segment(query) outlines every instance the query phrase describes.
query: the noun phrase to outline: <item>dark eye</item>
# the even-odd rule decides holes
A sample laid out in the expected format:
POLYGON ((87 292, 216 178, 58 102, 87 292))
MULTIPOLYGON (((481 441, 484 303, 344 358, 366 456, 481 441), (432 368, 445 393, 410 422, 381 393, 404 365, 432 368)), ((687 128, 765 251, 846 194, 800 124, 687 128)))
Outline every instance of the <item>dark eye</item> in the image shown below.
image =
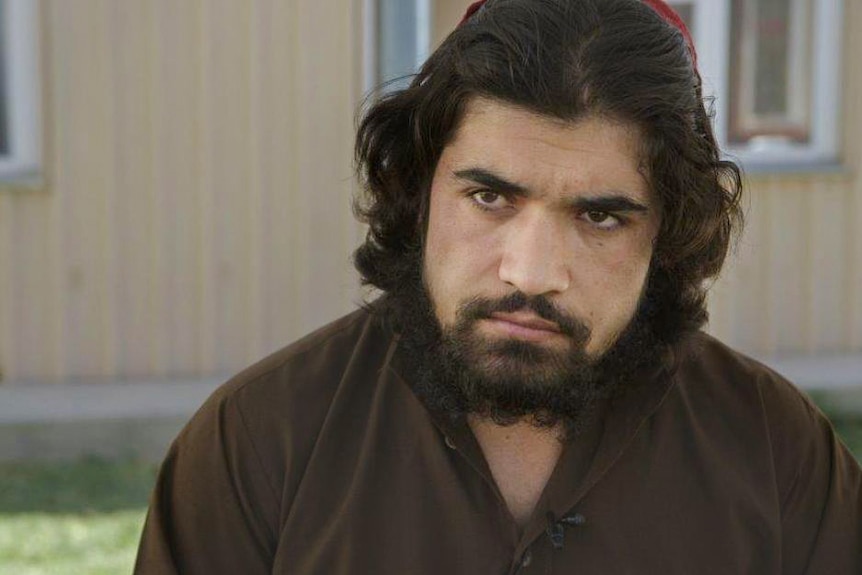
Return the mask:
POLYGON ((622 222, 619 217, 607 212, 598 210, 591 210, 582 213, 581 218, 585 220, 595 228, 606 231, 615 229, 620 226, 622 222))
POLYGON ((508 205, 508 200, 500 193, 489 190, 481 190, 471 194, 470 197, 477 207, 486 211, 502 209, 508 205))
POLYGON ((599 211, 590 211, 586 213, 587 218, 592 222, 598 224, 606 221, 611 216, 608 213, 599 211))

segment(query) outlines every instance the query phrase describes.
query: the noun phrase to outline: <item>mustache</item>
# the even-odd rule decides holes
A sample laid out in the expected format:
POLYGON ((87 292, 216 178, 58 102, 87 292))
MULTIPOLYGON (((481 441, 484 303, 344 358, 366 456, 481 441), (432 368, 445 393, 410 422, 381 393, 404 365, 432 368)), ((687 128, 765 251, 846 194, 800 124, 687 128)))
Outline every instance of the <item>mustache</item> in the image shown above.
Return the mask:
POLYGON ((499 299, 476 297, 463 304, 458 311, 459 318, 466 323, 482 319, 489 319, 496 312, 509 313, 529 310, 542 319, 555 323, 559 328, 561 333, 579 341, 586 341, 590 335, 590 330, 581 320, 562 311, 544 295, 530 296, 518 291, 499 299))

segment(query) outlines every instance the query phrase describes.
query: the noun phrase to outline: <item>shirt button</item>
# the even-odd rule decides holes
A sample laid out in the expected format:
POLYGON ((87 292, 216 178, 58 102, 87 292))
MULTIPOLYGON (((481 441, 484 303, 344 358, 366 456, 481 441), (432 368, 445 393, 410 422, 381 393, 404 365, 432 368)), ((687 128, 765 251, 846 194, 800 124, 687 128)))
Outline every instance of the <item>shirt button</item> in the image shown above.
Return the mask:
POLYGON ((585 516, 577 512, 576 514, 562 518, 562 522, 571 526, 581 526, 585 524, 586 520, 585 516))
POLYGON ((445 443, 450 449, 455 450, 456 448, 455 444, 453 442, 450 438, 449 436, 444 436, 444 439, 445 443))
POLYGON ((532 552, 528 549, 523 555, 521 559, 520 566, 521 569, 528 568, 532 561, 532 552))

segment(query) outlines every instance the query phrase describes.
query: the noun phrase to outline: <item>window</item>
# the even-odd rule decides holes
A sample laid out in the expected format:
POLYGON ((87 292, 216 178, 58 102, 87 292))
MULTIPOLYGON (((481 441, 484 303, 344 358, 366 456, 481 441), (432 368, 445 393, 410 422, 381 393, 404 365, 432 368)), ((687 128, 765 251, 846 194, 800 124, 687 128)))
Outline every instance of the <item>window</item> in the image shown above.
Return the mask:
POLYGON ((39 111, 41 107, 39 80, 38 2, 34 0, 0 0, 0 181, 27 181, 39 176, 41 152, 41 128, 39 111))
POLYGON ((762 170, 834 164, 838 162, 841 50, 842 0, 670 0, 690 26, 698 50, 700 70, 704 80, 706 94, 716 96, 716 132, 725 150, 751 170, 762 170))
POLYGON ((431 31, 431 0, 366 0, 366 37, 370 40, 367 44, 370 48, 365 65, 366 73, 366 88, 371 89, 385 82, 394 81, 387 89, 402 87, 411 80, 408 76, 414 74, 429 55, 431 31))

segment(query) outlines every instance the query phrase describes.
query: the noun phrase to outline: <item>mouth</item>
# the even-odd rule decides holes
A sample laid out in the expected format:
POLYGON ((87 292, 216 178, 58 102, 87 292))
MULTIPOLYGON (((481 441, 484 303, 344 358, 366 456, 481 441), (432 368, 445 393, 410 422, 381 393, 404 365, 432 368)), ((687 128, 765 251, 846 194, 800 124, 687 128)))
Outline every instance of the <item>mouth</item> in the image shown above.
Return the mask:
POLYGON ((505 313, 497 312, 482 321, 495 331, 508 336, 531 341, 542 341, 562 335, 558 324, 541 318, 533 314, 526 312, 505 313))

